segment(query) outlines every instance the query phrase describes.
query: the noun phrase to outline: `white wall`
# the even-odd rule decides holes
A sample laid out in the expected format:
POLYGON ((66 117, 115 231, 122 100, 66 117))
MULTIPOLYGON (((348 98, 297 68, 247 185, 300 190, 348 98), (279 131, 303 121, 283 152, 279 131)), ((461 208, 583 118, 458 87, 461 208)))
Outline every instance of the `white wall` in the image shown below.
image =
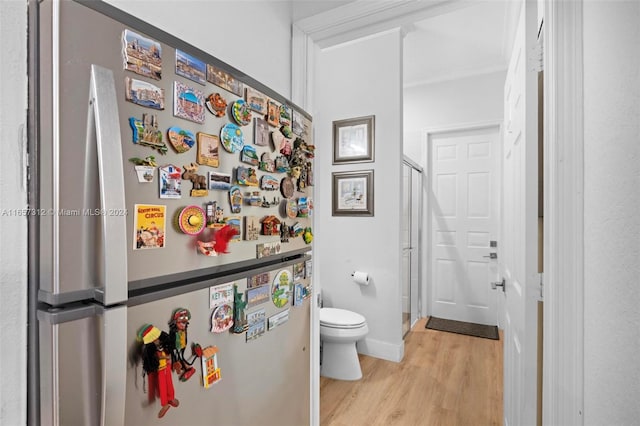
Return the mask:
POLYGON ((14 209, 21 209, 27 206, 25 170, 26 158, 27 80, 27 0, 0 1, 0 108, 0 140, 2 144, 2 163, 0 170, 0 339, 2 345, 0 352, 0 364, 3 368, 0 390, 0 425, 18 425, 26 423, 26 368, 27 348, 26 335, 27 313, 27 218, 13 215, 14 209))
POLYGON ((585 1, 584 6, 584 154, 585 185, 584 200, 585 253, 584 314, 585 319, 584 340, 584 425, 619 424, 637 424, 640 417, 638 398, 640 394, 640 241, 640 86, 640 5, 637 1, 615 2, 585 1))
POLYGON ((503 117, 503 89, 506 75, 506 71, 479 75, 466 78, 430 84, 404 88, 404 150, 406 155, 425 167, 426 152, 423 144, 422 131, 426 129, 446 128, 467 123, 476 123, 493 121, 498 123, 503 117))
POLYGON ((401 322, 401 252, 400 232, 402 139, 402 39, 399 29, 318 51, 316 58, 316 70, 314 116, 315 139, 317 148, 315 184, 316 212, 315 222, 316 232, 314 251, 316 280, 321 284, 325 306, 349 309, 364 315, 369 325, 370 332, 366 339, 357 349, 362 353, 381 358, 399 361, 403 354, 401 322), (375 162, 332 166, 332 121, 375 114, 375 162), (331 217, 332 176, 330 172, 360 170, 373 169, 375 181, 374 217, 331 217), (350 275, 355 270, 367 271, 373 279, 369 287, 361 287, 353 282, 350 275))
POLYGON ((211 1, 193 0, 105 0, 109 3, 207 52, 269 87, 287 98, 291 98, 291 35, 292 13, 291 3, 287 1, 244 1, 240 2, 224 0, 211 1))

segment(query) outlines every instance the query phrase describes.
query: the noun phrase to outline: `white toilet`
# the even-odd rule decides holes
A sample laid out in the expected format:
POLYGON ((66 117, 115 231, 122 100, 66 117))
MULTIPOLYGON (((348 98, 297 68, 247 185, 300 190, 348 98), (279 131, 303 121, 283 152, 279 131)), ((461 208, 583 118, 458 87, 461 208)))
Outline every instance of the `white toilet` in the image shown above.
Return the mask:
POLYGON ((322 342, 322 357, 320 374, 325 377, 342 380, 358 380, 362 378, 362 373, 356 349, 356 342, 366 336, 369 330, 365 318, 361 315, 347 310, 334 308, 320 308, 320 338, 322 342))

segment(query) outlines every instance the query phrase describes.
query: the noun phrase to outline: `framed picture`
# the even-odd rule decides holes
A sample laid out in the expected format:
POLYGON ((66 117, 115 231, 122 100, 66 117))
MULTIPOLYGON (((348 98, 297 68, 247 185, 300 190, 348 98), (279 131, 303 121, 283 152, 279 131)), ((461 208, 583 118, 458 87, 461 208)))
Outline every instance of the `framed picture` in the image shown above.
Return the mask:
POLYGON ((364 171, 342 172, 332 172, 333 181, 332 216, 374 216, 374 174, 373 170, 362 170, 364 171))
POLYGON ((371 116, 335 121, 333 123, 333 164, 347 163, 374 162, 374 144, 375 116, 371 116))

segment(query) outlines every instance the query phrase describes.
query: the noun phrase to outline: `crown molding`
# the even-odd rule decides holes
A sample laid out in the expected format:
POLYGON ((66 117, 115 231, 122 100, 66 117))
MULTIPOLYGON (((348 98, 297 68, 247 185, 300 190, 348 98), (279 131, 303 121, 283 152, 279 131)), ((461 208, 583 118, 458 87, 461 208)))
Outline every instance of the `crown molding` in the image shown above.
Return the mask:
POLYGON ((479 3, 466 0, 408 0, 386 1, 357 0, 340 7, 332 9, 316 15, 296 21, 294 25, 302 32, 312 39, 320 48, 325 48, 394 28, 403 27, 409 28, 414 22, 443 14, 479 3))

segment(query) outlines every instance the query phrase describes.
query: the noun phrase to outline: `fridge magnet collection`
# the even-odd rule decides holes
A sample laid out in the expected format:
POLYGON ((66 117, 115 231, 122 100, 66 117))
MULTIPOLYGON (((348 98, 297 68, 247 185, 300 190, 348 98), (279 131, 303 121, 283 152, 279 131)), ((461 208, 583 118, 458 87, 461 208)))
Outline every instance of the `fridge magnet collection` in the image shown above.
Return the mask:
MULTIPOLYGON (((288 105, 274 101, 258 90, 242 83, 231 74, 184 51, 175 49, 175 76, 185 78, 190 82, 170 81, 173 94, 173 116, 201 125, 205 123, 207 111, 215 117, 227 120, 221 124, 219 132, 195 132, 178 125, 170 125, 164 133, 160 127, 157 114, 145 113, 129 119, 134 144, 151 148, 162 154, 168 153, 168 145, 179 155, 187 155, 196 144, 195 161, 189 161, 181 167, 176 164, 157 164, 153 156, 130 158, 140 183, 152 183, 157 169, 160 199, 182 199, 182 180, 189 180, 193 185, 187 196, 208 198, 212 190, 228 191, 230 213, 241 214, 242 206, 276 208, 282 218, 307 218, 313 205, 307 196, 293 198, 313 183, 312 161, 315 147, 306 143, 302 136, 308 137, 311 121, 288 105), (221 167, 220 146, 227 152, 240 154, 236 160, 249 166, 235 166, 230 173, 202 169, 221 167), (203 86, 211 83, 223 90, 209 92, 193 87, 193 83, 203 86), (259 191, 279 191, 286 201, 274 196, 272 201, 259 191), (243 193, 243 187, 257 187, 250 192, 243 193), (252 124, 248 129, 249 141, 242 128, 252 124), (269 150, 278 154, 274 160, 269 150), (258 175, 258 171, 272 174, 258 175), (287 174, 279 177, 273 173, 287 174), (226 96, 238 96, 230 100, 226 96)), ((201 206, 192 205, 175 212, 173 224, 185 234, 198 235, 208 227, 214 228, 214 236, 228 222, 237 231, 228 241, 235 241, 241 238, 243 228, 245 241, 257 241, 261 235, 280 236, 280 240, 256 245, 256 258, 281 253, 282 243, 288 243, 291 237, 302 237, 306 244, 310 244, 312 232, 296 222, 291 226, 283 222, 272 220, 275 215, 268 214, 261 220, 256 217, 225 216, 221 207, 213 212, 201 213, 210 205, 208 200, 201 206), (265 223, 271 228, 264 233, 265 223)), ((125 99, 141 107, 165 110, 165 88, 159 85, 162 80, 163 52, 161 43, 127 29, 122 32, 122 48, 123 68, 143 79, 125 76, 125 99)), ((164 241, 146 230, 140 230, 136 222, 135 249, 164 247, 164 241)), ((207 236, 193 241, 197 252, 210 257, 223 253, 215 249, 216 241, 207 236)), ((167 231, 163 222, 162 232, 167 231)))

